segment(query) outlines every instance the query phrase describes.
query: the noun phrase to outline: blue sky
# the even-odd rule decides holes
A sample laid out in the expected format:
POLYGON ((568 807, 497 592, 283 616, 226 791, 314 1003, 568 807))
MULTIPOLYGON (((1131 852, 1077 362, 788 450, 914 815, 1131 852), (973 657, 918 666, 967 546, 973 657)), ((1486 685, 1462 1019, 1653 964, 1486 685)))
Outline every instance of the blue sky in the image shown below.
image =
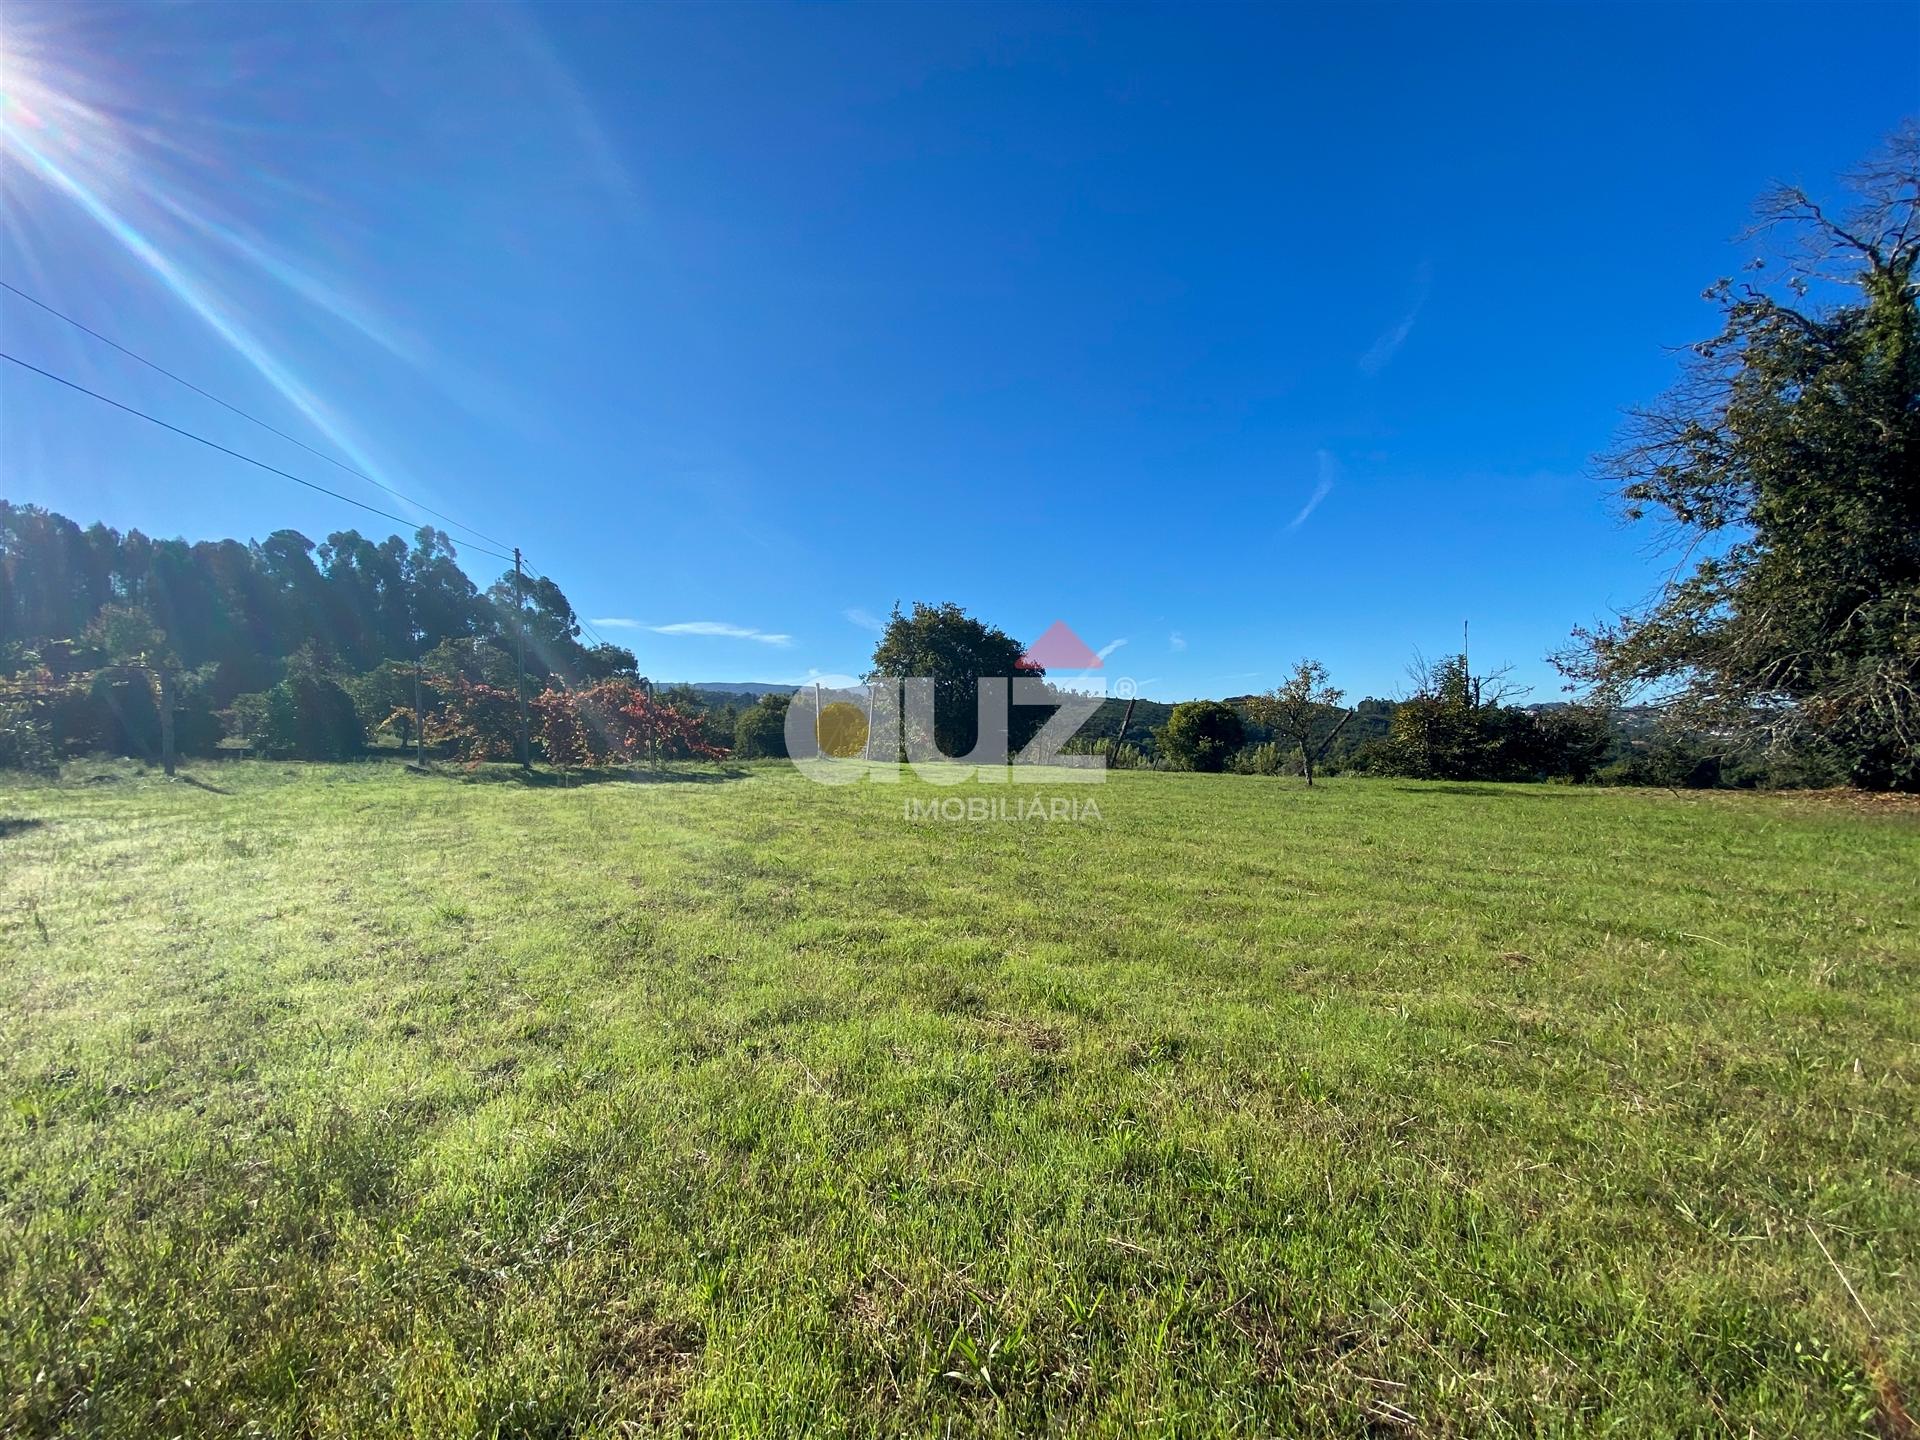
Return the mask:
MULTIPOLYGON (((1920 8, 1710 7, 311 6, 84 7, 15 0, 6 8, 0 275, 278 426, 528 554, 656 678, 776 679, 863 669, 875 623, 896 600, 953 600, 1027 639, 1063 618, 1154 699, 1264 689, 1295 656, 1319 656, 1354 694, 1392 692, 1414 651, 1445 652, 1471 618, 1476 660, 1511 663, 1542 699, 1558 692, 1544 657, 1576 625, 1644 598, 1665 567, 1611 512, 1588 458, 1674 375, 1671 349, 1712 330, 1701 289, 1749 255, 1737 239, 1756 193, 1784 178, 1823 192, 1919 102, 1920 8)), ((0 493, 120 527, 191 538, 397 529, 0 364, 0 493)), ((0 348, 286 469, 392 509, 391 498, 0 294, 0 348)))

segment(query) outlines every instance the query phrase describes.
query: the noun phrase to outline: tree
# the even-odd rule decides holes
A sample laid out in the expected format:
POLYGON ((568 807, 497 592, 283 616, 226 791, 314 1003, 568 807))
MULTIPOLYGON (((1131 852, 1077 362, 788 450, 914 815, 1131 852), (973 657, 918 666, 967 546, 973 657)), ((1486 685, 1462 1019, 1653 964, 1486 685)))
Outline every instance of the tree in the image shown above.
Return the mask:
POLYGON ((1314 766, 1353 717, 1353 709, 1342 710, 1343 691, 1330 685, 1328 670, 1319 662, 1302 658, 1282 685, 1249 702, 1253 719, 1299 747, 1307 786, 1313 786, 1314 766))
MULTIPOLYGON (((978 739, 978 695, 980 680, 993 677, 1042 676, 1045 671, 1024 661, 1024 647, 1010 635, 971 616, 953 603, 935 605, 916 602, 908 616, 896 605, 872 656, 872 668, 865 678, 869 683, 915 677, 931 678, 934 692, 934 741, 944 755, 956 757, 971 753, 978 739)), ((1017 751, 1047 719, 1044 707, 1015 706, 1010 717, 1010 746, 1017 751)))
POLYGON ((427 744, 450 747, 470 769, 490 760, 507 760, 517 756, 520 736, 518 701, 511 690, 472 679, 457 671, 432 676, 438 703, 423 719, 423 733, 427 744))
POLYGON ((270 608, 265 636, 278 655, 287 655, 305 642, 328 634, 326 620, 328 609, 326 583, 311 558, 316 547, 304 536, 293 530, 279 530, 254 547, 255 564, 265 581, 270 608))
POLYGON ((460 676, 470 681, 483 682, 493 687, 512 691, 515 672, 514 657, 510 652, 488 641, 476 638, 468 640, 448 640, 432 648, 422 658, 423 669, 430 675, 460 676))
POLYGON ((744 759, 785 757, 787 753, 785 722, 792 697, 776 692, 768 692, 754 705, 741 711, 736 722, 734 734, 734 754, 744 759))
POLYGON ((145 610, 132 606, 110 605, 103 607, 87 630, 86 640, 103 654, 108 664, 138 666, 163 663, 177 667, 177 660, 167 646, 165 633, 145 610))
POLYGON ((1196 771, 1215 772, 1222 770, 1244 741, 1244 724, 1238 711, 1217 701, 1203 700, 1183 703, 1175 706, 1166 724, 1156 735, 1160 752, 1175 765, 1196 771))
POLYGON ((587 653, 577 639, 581 629, 577 615, 558 584, 544 576, 524 576, 520 582, 520 621, 515 620, 515 572, 507 571, 489 590, 488 597, 498 613, 501 642, 510 649, 519 643, 518 623, 525 623, 526 673, 532 677, 557 676, 572 683, 584 678, 588 667, 587 653))
MULTIPOLYGON (((404 745, 412 743, 416 722, 414 711, 416 668, 412 662, 388 660, 359 676, 344 682, 343 687, 351 697, 357 714, 365 731, 370 735, 381 730, 392 731, 404 745)), ((436 704, 438 698, 423 681, 421 699, 423 706, 436 704)))
POLYGON ((0 498, 0 643, 21 639, 78 637, 99 607, 112 598, 112 589, 100 571, 89 539, 71 520, 34 505, 16 506, 0 498))
POLYGON ((262 694, 238 697, 232 708, 236 730, 264 753, 279 758, 334 760, 350 758, 364 750, 366 732, 352 698, 339 682, 337 666, 327 648, 309 642, 288 658, 285 678, 262 694))
POLYGON ((1503 672, 1475 676, 1464 653, 1433 664, 1417 657, 1411 670, 1415 693, 1394 708, 1386 739, 1370 747, 1365 758, 1369 769, 1416 778, 1458 780, 1531 778, 1532 716, 1504 703, 1520 691, 1506 683, 1503 672))
POLYGON ((404 568, 413 621, 420 634, 422 647, 431 650, 444 642, 472 637, 490 631, 493 616, 473 583, 458 566, 455 545, 444 532, 429 526, 417 530, 413 547, 407 552, 404 568))
POLYGON ((110 605, 103 607, 88 630, 86 639, 109 663, 96 674, 94 692, 113 714, 113 734, 121 748, 157 753, 168 777, 175 773, 176 747, 176 700, 183 670, 164 633, 145 610, 129 606, 110 605), (153 722, 149 729, 140 722, 149 716, 153 722))
POLYGON ((607 642, 601 642, 584 650, 582 656, 582 678, 590 683, 615 678, 634 680, 638 678, 636 657, 632 650, 607 642))
POLYGON ((1920 259, 1920 129, 1910 126, 1894 137, 1883 155, 1848 177, 1853 203, 1839 220, 1799 189, 1784 188, 1761 201, 1759 230, 1790 237, 1783 283, 1771 289, 1723 280, 1706 292, 1723 313, 1721 333, 1696 346, 1681 384, 1653 407, 1635 412, 1624 444, 1603 462, 1632 519, 1654 514, 1697 561, 1644 610, 1575 636, 1575 646, 1556 659, 1570 676, 1611 700, 1645 694, 1678 726, 1780 750, 1830 750, 1843 758, 1855 783, 1872 788, 1920 789, 1920 312, 1916 306, 1915 265, 1920 259), (1807 303, 1815 292, 1846 297, 1826 307, 1807 303))
POLYGON ((318 549, 327 583, 328 629, 333 642, 355 669, 370 669, 385 658, 405 655, 412 643, 412 623, 406 574, 407 549, 397 536, 376 544, 353 530, 332 533, 318 549))

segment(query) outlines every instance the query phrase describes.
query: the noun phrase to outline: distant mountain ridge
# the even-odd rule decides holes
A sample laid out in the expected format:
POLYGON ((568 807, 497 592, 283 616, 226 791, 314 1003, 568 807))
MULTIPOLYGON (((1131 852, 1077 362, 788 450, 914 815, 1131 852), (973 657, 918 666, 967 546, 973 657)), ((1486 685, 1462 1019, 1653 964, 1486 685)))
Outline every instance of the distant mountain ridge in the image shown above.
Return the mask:
POLYGON ((657 688, 664 690, 685 683, 691 688, 703 694, 741 696, 756 700, 767 694, 791 695, 801 687, 790 683, 746 682, 660 682, 657 688))

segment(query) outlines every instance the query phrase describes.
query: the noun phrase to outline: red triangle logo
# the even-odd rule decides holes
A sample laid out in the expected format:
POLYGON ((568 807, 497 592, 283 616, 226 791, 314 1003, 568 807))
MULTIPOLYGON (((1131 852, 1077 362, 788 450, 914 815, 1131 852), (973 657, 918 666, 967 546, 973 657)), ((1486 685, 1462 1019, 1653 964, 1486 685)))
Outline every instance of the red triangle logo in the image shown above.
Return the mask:
POLYGON ((1063 621, 1055 621, 1027 650, 1022 658, 1024 663, 1037 668, 1049 670, 1078 670, 1103 668, 1103 661, 1063 621))

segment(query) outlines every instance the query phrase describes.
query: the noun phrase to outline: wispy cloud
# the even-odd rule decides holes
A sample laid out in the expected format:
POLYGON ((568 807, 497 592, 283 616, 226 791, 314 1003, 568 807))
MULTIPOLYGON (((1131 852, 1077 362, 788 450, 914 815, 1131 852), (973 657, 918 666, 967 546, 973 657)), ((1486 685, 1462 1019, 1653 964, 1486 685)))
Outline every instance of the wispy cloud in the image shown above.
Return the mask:
POLYGON ((642 630, 657 634, 673 636, 690 636, 749 640, 773 646, 789 646, 794 638, 789 634, 771 632, 721 621, 699 620, 657 625, 622 617, 596 617, 591 621, 595 626, 642 630))
POLYGON ((1188 641, 1182 632, 1174 631, 1169 636, 1169 649, 1174 652, 1185 652, 1188 647, 1188 641))
POLYGON ((850 607, 843 611, 843 617, 852 625, 875 634, 883 633, 885 629, 885 622, 868 610, 858 607, 850 607))
POLYGON ((576 155, 616 205, 621 218, 630 224, 639 224, 643 216, 636 188, 619 152, 579 84, 548 39, 545 30, 530 12, 513 7, 496 7, 486 12, 518 45, 529 81, 545 90, 546 112, 569 131, 576 155))
POLYGON ((1377 375, 1392 361, 1411 334, 1431 291, 1432 269, 1430 262, 1422 261, 1415 271, 1412 302, 1400 320, 1377 338, 1373 344, 1359 359, 1358 368, 1369 376, 1377 375))
POLYGON ((1119 649, 1130 643, 1130 637, 1123 637, 1111 641, 1096 652, 1097 658, 1103 661, 1119 649))
POLYGON ((1310 497, 1285 528, 1288 534, 1300 528, 1327 497, 1335 485, 1339 465, 1328 451, 1320 450, 1315 453, 1320 477, 1310 497))

